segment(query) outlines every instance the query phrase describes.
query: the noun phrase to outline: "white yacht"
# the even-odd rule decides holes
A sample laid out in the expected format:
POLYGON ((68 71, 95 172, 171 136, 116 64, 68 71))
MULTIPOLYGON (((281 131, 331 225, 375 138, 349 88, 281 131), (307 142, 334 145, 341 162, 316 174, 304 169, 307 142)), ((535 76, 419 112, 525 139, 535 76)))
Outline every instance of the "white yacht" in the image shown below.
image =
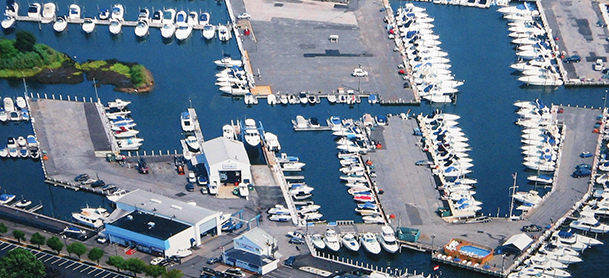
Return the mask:
POLYGON ((389 226, 385 225, 382 229, 381 233, 378 238, 380 243, 384 250, 390 253, 394 253, 398 251, 399 247, 399 246, 396 239, 394 230, 389 226))
POLYGON ((200 15, 199 20, 199 24, 202 25, 206 25, 210 23, 210 14, 206 12, 202 12, 200 15))
POLYGON ((91 33, 95 30, 96 20, 91 18, 85 18, 83 23, 82 25, 82 29, 86 34, 90 34, 91 33))
POLYGON ((122 139, 117 140, 117 143, 120 150, 125 151, 132 151, 139 150, 139 149, 142 144, 143 139, 141 138, 134 137, 130 138, 122 139))
POLYGON ((108 107, 111 108, 122 109, 124 108, 131 103, 130 101, 126 101, 117 98, 115 101, 108 102, 108 107))
POLYGON ((330 250, 335 252, 339 250, 340 248, 339 238, 335 230, 331 228, 328 228, 325 233, 324 236, 324 241, 326 245, 330 250))
POLYGON ((311 241, 315 248, 320 249, 324 249, 326 246, 325 242, 321 235, 316 233, 310 236, 311 241))
POLYGON ((244 122, 244 126, 242 131, 243 135, 242 134, 243 138, 244 143, 245 143, 251 147, 257 147, 260 143, 260 134, 257 127, 255 120, 251 119, 246 119, 244 122))
POLYGON ((193 151, 199 151, 201 146, 200 145, 200 144, 196 137, 191 135, 186 137, 185 141, 189 149, 190 149, 193 151))
POLYGON ((190 115, 188 111, 184 111, 186 112, 182 112, 181 117, 181 126, 183 131, 186 132, 191 132, 195 130, 195 126, 192 124, 192 120, 190 115))
POLYGON ((563 246, 576 251, 582 251, 592 246, 597 245, 601 245, 604 243, 599 240, 574 233, 563 231, 555 231, 550 238, 550 242, 555 245, 559 246, 563 246))
POLYGON ((175 23, 176 27, 175 35, 177 40, 184 40, 189 37, 191 32, 192 32, 192 25, 189 25, 187 21, 188 21, 188 17, 186 12, 182 10, 182 11, 177 12, 175 23))
POLYGON ((149 33, 149 25, 147 21, 139 20, 141 21, 138 21, 136 26, 135 29, 135 35, 140 38, 142 38, 148 35, 149 33))
POLYGON ((72 213, 72 217, 77 221, 82 224, 90 227, 97 228, 101 227, 103 225, 103 221, 110 215, 104 208, 87 208, 89 207, 81 209, 81 212, 72 213))
POLYGON ((542 198, 542 197, 538 195, 538 192, 534 190, 530 190, 529 192, 517 192, 513 195, 514 199, 520 202, 525 206, 533 207, 534 206, 541 202, 542 198))
POLYGON ((541 254, 537 254, 537 255, 532 256, 526 260, 524 262, 525 265, 530 266, 539 266, 544 268, 549 267, 554 268, 563 269, 568 267, 568 265, 557 261, 550 258, 545 255, 541 254))
POLYGON ((37 19, 41 17, 41 4, 37 3, 31 3, 29 5, 27 13, 28 17, 32 18, 37 19))
POLYGON ((16 196, 13 194, 1 194, 0 197, 0 204, 7 204, 14 200, 16 196))
POLYGON ((355 252, 359 251, 360 247, 360 245, 354 233, 348 233, 344 235, 343 235, 341 239, 341 244, 348 249, 355 252))
POLYGON ((41 23, 48 23, 52 22, 55 18, 56 12, 56 7, 55 3, 49 2, 50 3, 45 3, 43 6, 41 19, 41 23))
POLYGON ((80 6, 74 3, 69 5, 69 13, 68 17, 73 20, 76 19, 80 19, 81 15, 81 10, 80 6))
POLYGON ((161 29, 161 34, 163 38, 168 39, 172 38, 175 32, 176 28, 175 23, 176 11, 173 9, 168 9, 163 12, 162 26, 161 29))
POLYGON ((290 214, 290 210, 286 208, 282 205, 275 205, 275 207, 271 208, 267 211, 267 213, 272 214, 281 214, 288 215, 290 214))
POLYGON ((220 24, 217 28, 218 36, 219 39, 224 42, 230 40, 230 31, 228 27, 224 25, 220 24))
POLYGON ((9 15, 5 13, 4 17, 0 24, 3 29, 8 29, 13 27, 16 20, 14 15, 9 15))
POLYGON ((580 230, 588 232, 599 233, 605 233, 609 232, 609 225, 601 223, 595 218, 593 213, 589 214, 585 214, 584 215, 582 211, 582 216, 569 224, 569 227, 580 230))
POLYGON ((216 30, 215 26, 214 26, 210 24, 205 24, 202 31, 202 35, 205 39, 210 40, 214 38, 215 36, 216 30))
POLYGON ((243 62, 241 60, 237 59, 233 59, 230 57, 224 57, 224 58, 214 61, 215 65, 219 67, 223 67, 230 68, 235 66, 239 67, 243 66, 243 62))
POLYGON ((122 23, 120 20, 113 18, 110 19, 109 29, 110 33, 114 35, 117 35, 121 33, 122 27, 122 23))
POLYGON ((124 8, 122 4, 116 4, 112 7, 111 12, 111 19, 115 19, 121 21, 125 20, 124 19, 124 8))
POLYGON ((375 255, 380 253, 381 251, 381 247, 375 235, 369 232, 367 232, 367 233, 360 237, 361 245, 370 253, 375 254, 375 255))
POLYGON ((273 133, 267 132, 265 132, 265 136, 264 136, 266 143, 267 148, 271 151, 276 152, 280 151, 281 150, 281 146, 277 136, 273 133))
POLYGON ((54 31, 58 33, 63 32, 67 27, 68 23, 64 16, 60 17, 58 17, 54 23, 53 26, 54 31))
POLYGON ((163 19, 163 11, 159 10, 157 10, 153 12, 153 15, 151 19, 151 22, 155 24, 161 24, 163 19))
POLYGON ((549 258, 562 263, 566 264, 579 263, 583 261, 580 257, 580 253, 563 245, 556 245, 549 243, 544 245, 539 249, 539 253, 544 255, 549 258))

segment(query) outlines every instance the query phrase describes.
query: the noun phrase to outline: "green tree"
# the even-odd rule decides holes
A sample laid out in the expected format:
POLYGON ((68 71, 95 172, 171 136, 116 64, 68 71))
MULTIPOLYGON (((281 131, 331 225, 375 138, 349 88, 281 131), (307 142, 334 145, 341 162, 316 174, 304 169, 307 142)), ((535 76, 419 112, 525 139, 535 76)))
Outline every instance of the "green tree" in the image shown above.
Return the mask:
POLYGON ((8 231, 8 227, 3 223, 0 223, 0 234, 3 234, 7 232, 8 231))
POLYGON ((41 278, 46 275, 45 268, 42 262, 38 261, 34 254, 27 250, 22 248, 17 248, 10 251, 0 259, 0 277, 22 277, 41 278))
POLYGON ((8 59, 13 57, 17 55, 19 52, 14 46, 14 41, 6 39, 2 39, 1 41, 0 39, 0 58, 3 59, 8 59))
POLYGON ((63 248, 64 246, 60 239, 54 236, 48 239, 47 240, 46 245, 59 254, 63 248))
POLYGON ((109 265, 113 266, 117 268, 117 271, 120 271, 121 268, 123 268, 123 265, 125 261, 121 256, 112 256, 108 258, 109 259, 105 262, 109 265))
POLYGON ((18 240, 19 244, 21 241, 22 240, 26 240, 24 232, 19 230, 13 230, 12 234, 15 239, 18 240))
POLYGON ((102 249, 98 248, 92 248, 88 253, 87 255, 90 260, 95 261, 99 264, 99 261, 102 257, 104 253, 102 249))
POLYGON ((74 242, 66 247, 66 249, 70 255, 71 254, 73 253, 77 255, 80 261, 80 259, 81 255, 85 254, 87 251, 87 247, 83 244, 79 242, 74 242))
POLYGON ((32 51, 34 50, 34 46, 36 43, 36 38, 33 34, 33 33, 26 31, 18 31, 16 34, 16 39, 14 47, 21 52, 27 52, 32 51))
POLYGON ((158 265, 147 265, 145 269, 144 270, 145 275, 155 278, 157 278, 165 273, 166 273, 166 271, 165 267, 158 265))
POLYGON ((167 272, 162 275, 163 278, 181 278, 183 275, 182 271, 177 269, 173 269, 167 272))
POLYGON ((47 239, 38 232, 35 232, 31 237, 30 241, 31 243, 37 245, 39 249, 40 247, 40 245, 45 244, 46 240, 47 239))
POLYGON ((131 271, 137 276, 138 273, 142 273, 146 268, 146 263, 141 260, 142 259, 136 258, 130 258, 123 263, 123 269, 131 271))

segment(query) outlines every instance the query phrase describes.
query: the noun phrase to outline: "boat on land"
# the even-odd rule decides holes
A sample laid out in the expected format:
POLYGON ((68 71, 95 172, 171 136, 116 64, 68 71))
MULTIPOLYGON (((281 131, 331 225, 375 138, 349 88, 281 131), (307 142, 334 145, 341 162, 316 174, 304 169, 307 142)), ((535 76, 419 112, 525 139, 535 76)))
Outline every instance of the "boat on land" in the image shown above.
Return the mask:
POLYGON ((368 252, 372 254, 377 255, 381 252, 381 247, 375 235, 369 232, 366 233, 360 237, 361 244, 365 249, 368 252))
POLYGON ((267 211, 270 214, 281 214, 288 215, 290 214, 290 210, 286 208, 282 205, 275 205, 275 207, 271 208, 267 211))

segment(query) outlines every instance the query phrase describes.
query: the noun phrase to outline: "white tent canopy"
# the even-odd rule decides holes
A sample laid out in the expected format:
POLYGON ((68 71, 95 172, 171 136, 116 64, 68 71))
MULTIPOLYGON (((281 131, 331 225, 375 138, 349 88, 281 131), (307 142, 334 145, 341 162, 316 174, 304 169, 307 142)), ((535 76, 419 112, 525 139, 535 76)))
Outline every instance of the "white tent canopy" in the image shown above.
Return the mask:
POLYGON ((502 246, 509 246, 511 245, 521 251, 525 250, 533 241, 529 236, 524 233, 520 233, 522 234, 518 234, 514 235, 507 240, 502 246))

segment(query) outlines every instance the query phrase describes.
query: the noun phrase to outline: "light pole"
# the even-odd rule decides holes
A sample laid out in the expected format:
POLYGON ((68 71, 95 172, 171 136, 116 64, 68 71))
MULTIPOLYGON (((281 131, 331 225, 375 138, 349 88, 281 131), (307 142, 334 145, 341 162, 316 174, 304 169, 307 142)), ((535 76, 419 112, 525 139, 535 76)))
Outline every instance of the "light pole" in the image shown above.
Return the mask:
POLYGON ((604 114, 604 110, 606 106, 606 103, 608 91, 609 90, 605 89, 605 94, 603 98, 603 112, 604 114))
POLYGON ((432 234, 431 236, 432 242, 432 256, 435 250, 434 243, 435 235, 432 234))

